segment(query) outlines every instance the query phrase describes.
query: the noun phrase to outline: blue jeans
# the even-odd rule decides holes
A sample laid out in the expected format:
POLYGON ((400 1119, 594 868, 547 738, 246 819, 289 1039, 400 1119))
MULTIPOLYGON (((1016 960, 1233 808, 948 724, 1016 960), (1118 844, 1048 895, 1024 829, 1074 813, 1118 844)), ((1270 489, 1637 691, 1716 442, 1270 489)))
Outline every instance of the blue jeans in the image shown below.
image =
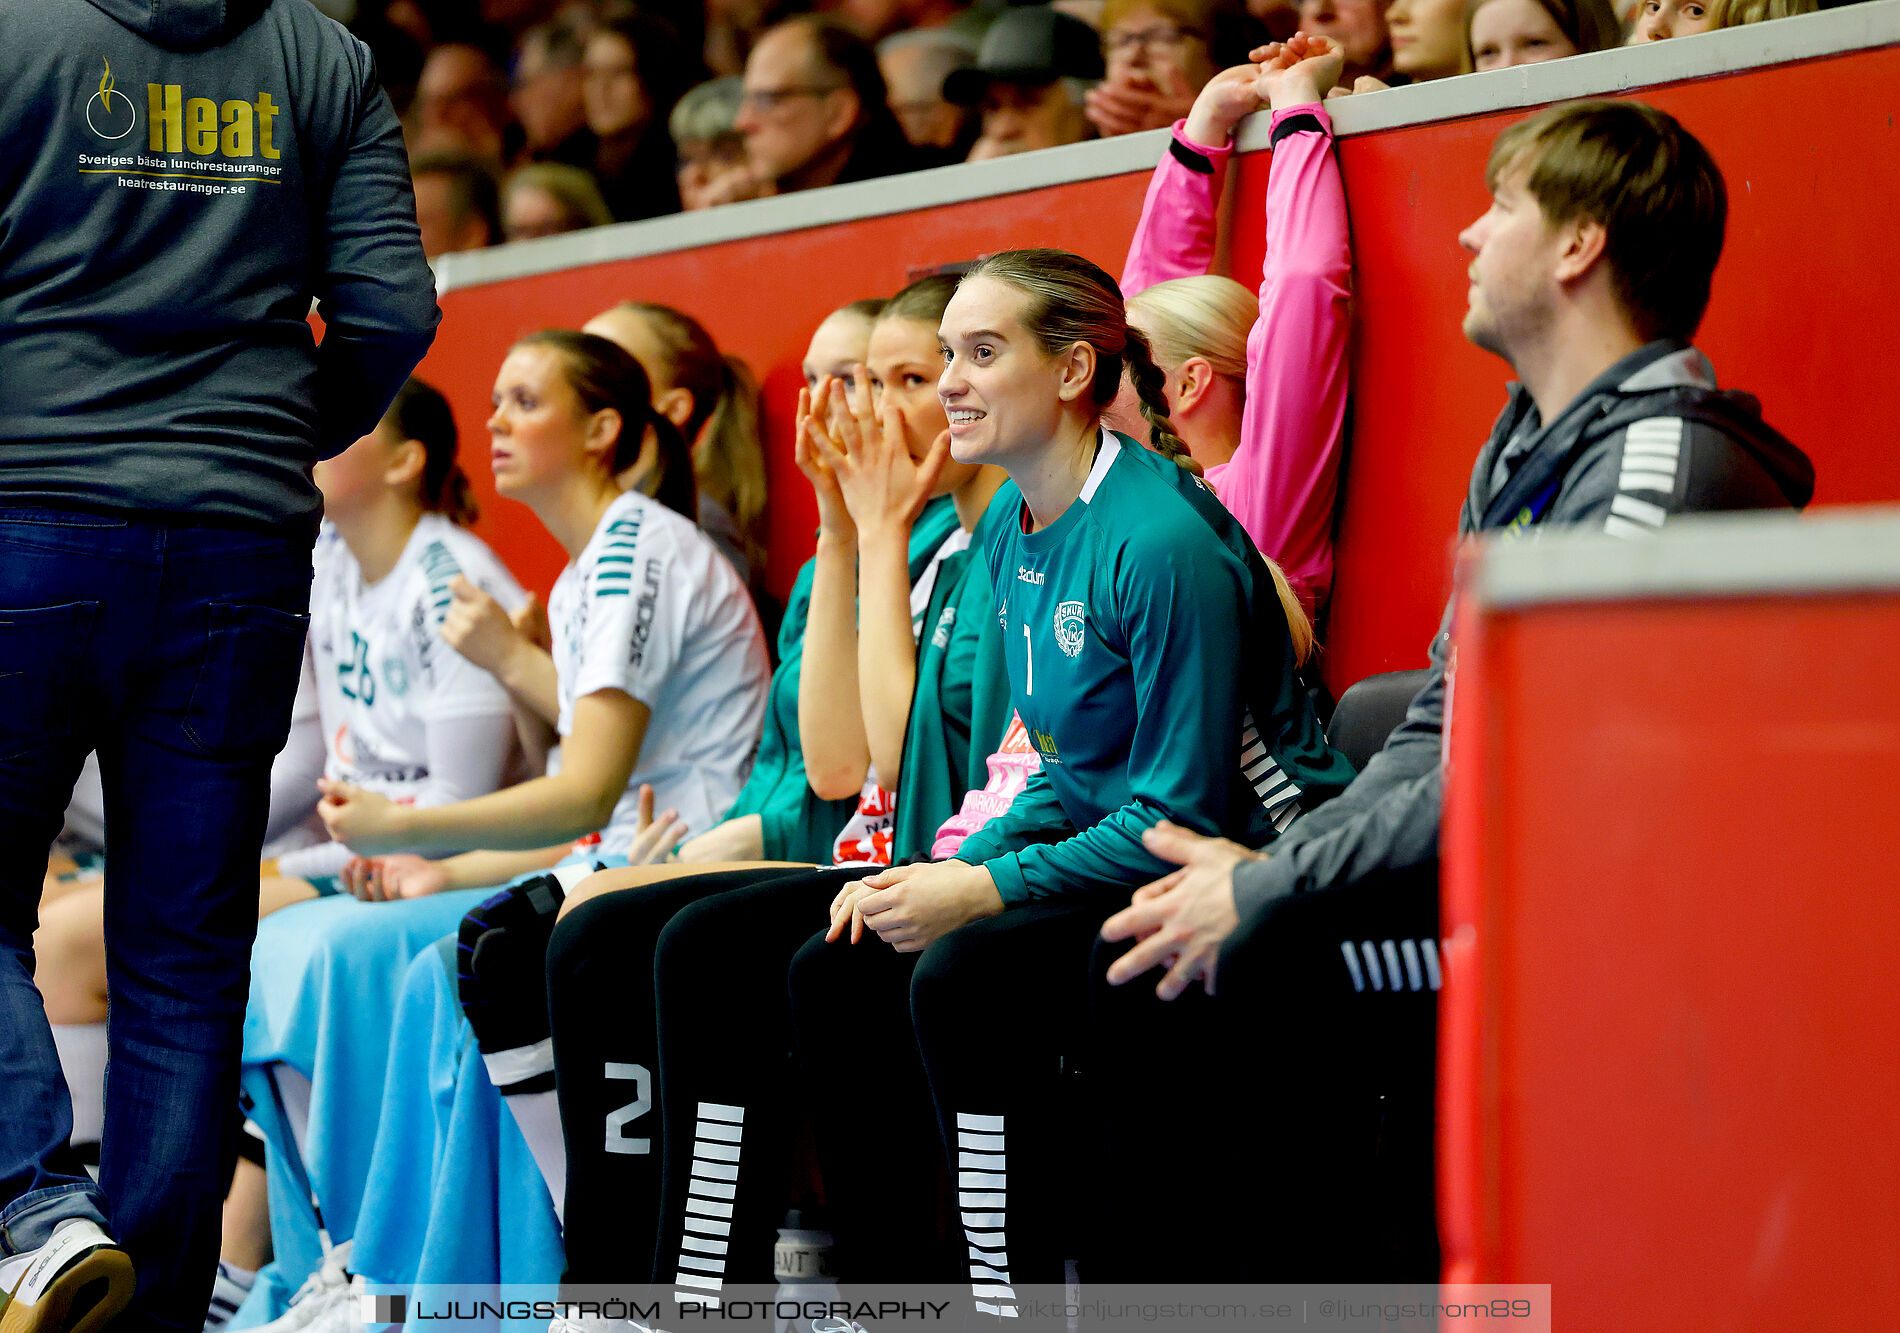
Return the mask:
POLYGON ((309 537, 61 510, 0 507, 0 1256, 39 1247, 65 1218, 88 1217, 106 1226, 134 1257, 139 1289, 119 1328, 200 1328, 216 1268, 221 1202, 235 1145, 239 1056, 271 761, 286 739, 303 650, 311 576, 309 537), (32 941, 46 857, 86 754, 100 755, 108 833, 105 921, 110 1002, 108 1074, 100 1185, 94 1185, 70 1150, 71 1106, 33 974, 32 941))

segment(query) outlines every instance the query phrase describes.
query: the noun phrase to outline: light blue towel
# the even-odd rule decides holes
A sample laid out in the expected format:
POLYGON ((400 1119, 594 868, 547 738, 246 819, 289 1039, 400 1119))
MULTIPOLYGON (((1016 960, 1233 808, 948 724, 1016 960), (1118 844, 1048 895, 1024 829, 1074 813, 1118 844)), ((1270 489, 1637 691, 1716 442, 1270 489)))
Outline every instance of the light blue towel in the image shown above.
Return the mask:
POLYGON ((463 915, 493 891, 477 888, 393 903, 365 903, 349 897, 331 897, 294 905, 263 919, 252 954, 251 995, 245 1018, 243 1086, 267 1143, 274 1262, 266 1268, 232 1326, 240 1329, 278 1317, 291 1294, 323 1260, 316 1219, 302 1176, 306 1171, 334 1243, 353 1237, 364 1193, 394 1039, 414 1035, 397 1019, 407 968, 413 958, 446 933, 452 935, 463 915), (307 1142, 300 1172, 296 1143, 278 1110, 266 1067, 279 1061, 307 1077, 313 1086, 307 1142))
MULTIPOLYGON (((413 960, 405 983, 401 1021, 405 1036, 392 1057, 351 1265, 375 1291, 399 1291, 413 1287, 478 1288, 505 1284, 510 1300, 551 1300, 557 1290, 565 1258, 549 1191, 512 1116, 494 1088, 457 999, 455 938, 450 936, 413 960), (426 1051, 422 1043, 407 1034, 427 1032, 426 1051)), ((546 1319, 520 1326, 546 1330, 546 1319)))

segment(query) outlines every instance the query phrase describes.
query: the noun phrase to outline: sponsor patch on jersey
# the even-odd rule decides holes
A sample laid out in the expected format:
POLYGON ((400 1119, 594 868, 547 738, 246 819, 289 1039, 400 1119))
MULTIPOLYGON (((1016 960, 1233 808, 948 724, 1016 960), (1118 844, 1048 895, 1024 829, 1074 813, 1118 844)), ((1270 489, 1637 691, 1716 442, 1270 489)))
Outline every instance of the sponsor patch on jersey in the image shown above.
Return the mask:
POLYGON ((1065 655, 1071 658, 1079 657, 1084 641, 1085 605, 1079 601, 1063 601, 1057 607, 1054 618, 1054 633, 1058 646, 1065 655))

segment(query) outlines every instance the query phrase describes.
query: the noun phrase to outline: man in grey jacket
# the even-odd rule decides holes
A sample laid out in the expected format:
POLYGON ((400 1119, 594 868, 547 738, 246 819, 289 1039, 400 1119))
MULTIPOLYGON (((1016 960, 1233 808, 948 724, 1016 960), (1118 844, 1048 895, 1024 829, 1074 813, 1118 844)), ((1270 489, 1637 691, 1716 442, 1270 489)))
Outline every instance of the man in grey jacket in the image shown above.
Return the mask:
POLYGON ((119 1328, 199 1328, 216 1266, 220 1202, 237 1132, 237 1060, 271 759, 285 741, 307 619, 311 549, 321 509, 311 467, 369 431, 429 345, 438 314, 419 242, 400 130, 364 47, 302 0, 37 0, 0 11, 0 374, 0 1301, 3 1333, 98 1324, 131 1300, 119 1328), (104 779, 111 867, 106 915, 111 1001, 106 1123, 98 1185, 69 1152, 70 1106, 32 974, 31 943, 46 851, 85 755, 96 750, 104 779), (307 318, 314 296, 325 327, 319 344, 307 318))
MULTIPOLYGON (((1616 538, 1642 539, 1680 512, 1804 506, 1813 492, 1813 469, 1803 453, 1762 421, 1754 398, 1716 389, 1710 364, 1689 343, 1703 315, 1725 231, 1726 193, 1719 170, 1698 141, 1667 115, 1633 102, 1584 102, 1553 107, 1505 131, 1495 144, 1487 173, 1494 203, 1459 239, 1471 255, 1466 337, 1508 361, 1520 378, 1476 463, 1458 531, 1518 533, 1542 524, 1594 528, 1616 538)), ((1105 971, 1111 986, 1137 980, 1172 1001, 1198 980, 1214 995, 1211 1022, 1297 1013, 1272 1069, 1309 1090, 1316 1083, 1294 1052, 1331 1048, 1366 1065, 1372 1052, 1347 1049, 1371 1040, 1430 1086, 1433 989, 1395 975, 1385 1011, 1404 1013, 1404 1033, 1368 1032, 1351 1000, 1373 984, 1347 966, 1340 939, 1435 941, 1446 673, 1452 650, 1449 611, 1430 647, 1430 675, 1387 744, 1343 794, 1305 816, 1265 854, 1164 824, 1147 835, 1151 851, 1186 867, 1165 891, 1153 885, 1104 925, 1104 939, 1139 941, 1105 971)))

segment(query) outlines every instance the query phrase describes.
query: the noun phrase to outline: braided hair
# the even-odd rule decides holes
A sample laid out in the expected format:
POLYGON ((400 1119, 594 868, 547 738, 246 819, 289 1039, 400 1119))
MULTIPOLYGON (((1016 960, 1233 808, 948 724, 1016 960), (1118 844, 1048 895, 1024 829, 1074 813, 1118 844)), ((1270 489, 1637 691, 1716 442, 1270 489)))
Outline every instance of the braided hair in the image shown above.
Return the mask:
POLYGON ((1191 458, 1187 447, 1173 428, 1165 395, 1165 376, 1153 359, 1152 349, 1146 335, 1132 326, 1126 328, 1126 346, 1123 357, 1130 382, 1136 390, 1142 415, 1149 427, 1152 448, 1198 476, 1202 471, 1200 464, 1191 458))
POLYGON ((1097 415, 1115 398, 1125 366, 1138 395, 1153 450, 1198 476, 1201 470, 1172 426, 1164 391, 1164 376, 1156 365, 1146 336, 1128 324, 1120 287, 1103 269, 1084 258, 1056 248, 1002 251, 979 260, 963 277, 985 276, 1004 283, 1027 296, 1022 324, 1046 354, 1054 355, 1082 341, 1096 352, 1096 368, 1090 391, 1091 403, 1097 415))

